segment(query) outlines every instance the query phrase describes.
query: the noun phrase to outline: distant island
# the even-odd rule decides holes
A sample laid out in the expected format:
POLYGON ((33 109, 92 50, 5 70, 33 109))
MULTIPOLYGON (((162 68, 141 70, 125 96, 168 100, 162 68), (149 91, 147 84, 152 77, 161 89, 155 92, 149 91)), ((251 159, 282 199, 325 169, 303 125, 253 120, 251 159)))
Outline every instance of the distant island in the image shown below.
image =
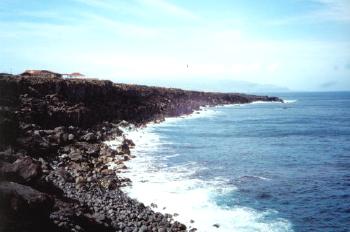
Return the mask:
MULTIPOLYGON (((237 93, 220 93, 192 91, 170 88, 151 87, 138 85, 119 84, 101 80, 87 79, 81 73, 61 74, 45 70, 29 70, 20 75, 0 74, 0 231, 168 231, 185 231, 189 230, 185 225, 173 219, 173 215, 156 213, 152 208, 127 196, 119 187, 130 184, 130 180, 117 176, 118 171, 126 168, 127 161, 134 158, 129 149, 136 145, 130 140, 124 137, 121 128, 133 125, 140 127, 150 122, 161 122, 165 118, 190 114, 204 106, 211 106, 229 104, 243 104, 257 101, 284 102, 276 97, 250 95, 237 93), (122 141, 115 151, 102 142, 118 138, 122 141), (112 161, 117 165, 113 169, 107 165, 112 161)), ((189 231, 195 231, 194 227, 189 231)))
POLYGON ((233 91, 231 90, 248 93, 266 93, 283 92, 287 92, 292 91, 288 88, 269 84, 260 84, 252 82, 235 80, 225 79, 217 78, 219 79, 179 79, 175 81, 165 79, 163 80, 153 80, 151 78, 149 79, 142 80, 142 82, 148 85, 152 85, 157 84, 157 86, 168 87, 174 87, 184 89, 188 89, 202 91, 219 92, 223 92, 228 93, 233 91))

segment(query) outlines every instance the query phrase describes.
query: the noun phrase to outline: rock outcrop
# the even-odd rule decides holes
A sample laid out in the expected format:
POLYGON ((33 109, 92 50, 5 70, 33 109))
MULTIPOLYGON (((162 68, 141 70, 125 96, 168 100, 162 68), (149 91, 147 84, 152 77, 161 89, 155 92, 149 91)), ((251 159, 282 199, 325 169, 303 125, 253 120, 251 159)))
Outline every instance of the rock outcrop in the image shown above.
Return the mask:
POLYGON ((120 170, 126 168, 124 162, 132 158, 130 152, 133 142, 124 138, 120 127, 124 127, 131 123, 139 126, 152 121, 160 121, 167 117, 189 114, 203 106, 211 106, 220 104, 247 103, 254 101, 282 101, 274 97, 234 94, 210 93, 163 88, 121 84, 115 84, 109 81, 51 78, 40 76, 15 76, 7 74, 0 74, 0 231, 164 231, 187 231, 186 226, 173 220, 172 215, 163 215, 153 211, 150 207, 131 199, 121 191, 120 187, 130 184, 130 180, 120 178, 117 174, 120 170), (123 139, 115 151, 102 142, 117 137, 123 139), (112 168, 109 163, 116 164, 112 168))
MULTIPOLYGON (((31 123, 47 128, 54 128, 60 126, 74 126, 87 127, 105 121, 123 120, 134 123, 144 123, 170 116, 178 116, 183 114, 187 114, 199 109, 200 106, 236 103, 248 103, 254 101, 280 101, 280 99, 273 97, 236 94, 211 93, 192 91, 186 91, 179 89, 174 89, 121 84, 114 84, 110 81, 101 81, 85 79, 63 79, 59 78, 53 79, 40 77, 3 76, 0 80, 0 89, 1 105, 6 107, 12 107, 19 106, 19 111, 17 115, 22 122, 31 123)), ((9 125, 5 123, 10 129, 16 125, 9 125)))

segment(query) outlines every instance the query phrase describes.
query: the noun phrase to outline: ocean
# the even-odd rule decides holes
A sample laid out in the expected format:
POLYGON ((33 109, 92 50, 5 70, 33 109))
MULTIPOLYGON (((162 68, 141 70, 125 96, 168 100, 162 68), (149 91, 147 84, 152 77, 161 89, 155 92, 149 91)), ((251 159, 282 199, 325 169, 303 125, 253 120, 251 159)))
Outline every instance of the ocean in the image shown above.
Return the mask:
POLYGON ((174 214, 174 219, 200 231, 318 231, 350 231, 350 92, 330 92, 328 93, 287 93, 271 94, 286 99, 286 103, 255 103, 243 105, 233 105, 205 108, 189 116, 168 119, 160 124, 149 124, 146 128, 128 131, 126 136, 134 140, 136 146, 131 152, 137 157, 126 163, 129 169, 122 174, 133 181, 133 185, 124 189, 130 196, 139 200, 147 205, 153 205, 155 211, 174 214))

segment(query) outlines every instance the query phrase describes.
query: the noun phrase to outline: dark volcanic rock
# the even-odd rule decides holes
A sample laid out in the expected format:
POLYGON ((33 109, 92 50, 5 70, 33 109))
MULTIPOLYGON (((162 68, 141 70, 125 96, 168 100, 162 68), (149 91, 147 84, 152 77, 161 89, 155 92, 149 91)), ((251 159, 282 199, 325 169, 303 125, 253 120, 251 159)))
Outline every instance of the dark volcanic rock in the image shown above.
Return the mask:
POLYGON ((25 157, 17 160, 13 163, 11 164, 7 164, 3 165, 0 169, 0 175, 4 177, 6 179, 22 183, 27 183, 32 181, 38 178, 41 174, 41 166, 37 163, 32 160, 33 159, 29 157, 25 157))
POLYGON ((0 74, 0 221, 0 231, 65 231, 100 231, 187 231, 186 226, 174 220, 173 215, 156 213, 149 207, 132 199, 119 189, 130 184, 130 180, 122 178, 116 174, 126 168, 124 162, 132 158, 129 150, 136 144, 125 138, 121 128, 131 128, 130 123, 140 126, 151 121, 159 122, 165 118, 191 113, 203 106, 211 106, 220 104, 247 103, 254 101, 282 101, 278 98, 240 94, 207 93, 194 91, 120 84, 114 84, 109 81, 78 79, 49 78, 44 76, 14 76, 7 74, 0 74), (116 138, 123 142, 116 149, 112 149, 102 142, 116 138), (114 163, 115 168, 110 167, 109 163, 114 163))
POLYGON ((53 204, 53 199, 46 194, 40 192, 28 186, 22 185, 12 182, 0 182, 0 196, 1 208, 6 210, 9 214, 13 213, 22 215, 25 214, 30 217, 37 216, 32 213, 43 215, 48 214, 52 208, 53 204))
POLYGON ((179 89, 162 88, 121 84, 114 84, 109 81, 102 81, 83 79, 57 79, 38 77, 6 76, 0 79, 1 101, 5 104, 21 108, 18 115, 23 122, 34 123, 46 128, 54 128, 58 126, 72 126, 90 127, 104 121, 123 120, 134 123, 144 123, 156 120, 160 120, 166 117, 192 113, 195 110, 199 109, 200 106, 211 105, 237 103, 248 103, 254 101, 281 101, 280 99, 273 97, 238 94, 209 93, 194 91, 186 91, 179 89))
POLYGON ((15 141, 18 134, 18 128, 19 126, 17 118, 15 114, 14 113, 7 110, 1 109, 1 105, 0 108, 0 144, 13 144, 15 141))
POLYGON ((93 133, 89 132, 91 133, 87 133, 86 135, 82 136, 81 140, 82 139, 84 141, 88 142, 92 142, 96 141, 96 137, 93 133))
POLYGON ((11 182, 0 182, 0 231, 43 231, 48 230, 55 231, 55 226, 49 221, 49 214, 52 209, 54 201, 49 195, 40 192, 30 187, 11 182))

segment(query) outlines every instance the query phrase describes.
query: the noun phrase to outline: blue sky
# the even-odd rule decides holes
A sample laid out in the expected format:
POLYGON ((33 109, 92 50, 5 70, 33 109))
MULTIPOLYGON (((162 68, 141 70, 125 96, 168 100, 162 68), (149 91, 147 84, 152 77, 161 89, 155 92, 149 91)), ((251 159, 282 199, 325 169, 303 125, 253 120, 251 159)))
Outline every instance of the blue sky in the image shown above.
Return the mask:
POLYGON ((234 0, 209 1, 199 0, 117 0, 71 0, 49 1, 27 0, 0 0, 0 72, 20 73, 25 69, 48 69, 64 73, 78 71, 93 77, 133 83, 157 83, 165 80, 169 82, 194 81, 236 80, 287 87, 293 90, 350 90, 350 0, 234 0))

